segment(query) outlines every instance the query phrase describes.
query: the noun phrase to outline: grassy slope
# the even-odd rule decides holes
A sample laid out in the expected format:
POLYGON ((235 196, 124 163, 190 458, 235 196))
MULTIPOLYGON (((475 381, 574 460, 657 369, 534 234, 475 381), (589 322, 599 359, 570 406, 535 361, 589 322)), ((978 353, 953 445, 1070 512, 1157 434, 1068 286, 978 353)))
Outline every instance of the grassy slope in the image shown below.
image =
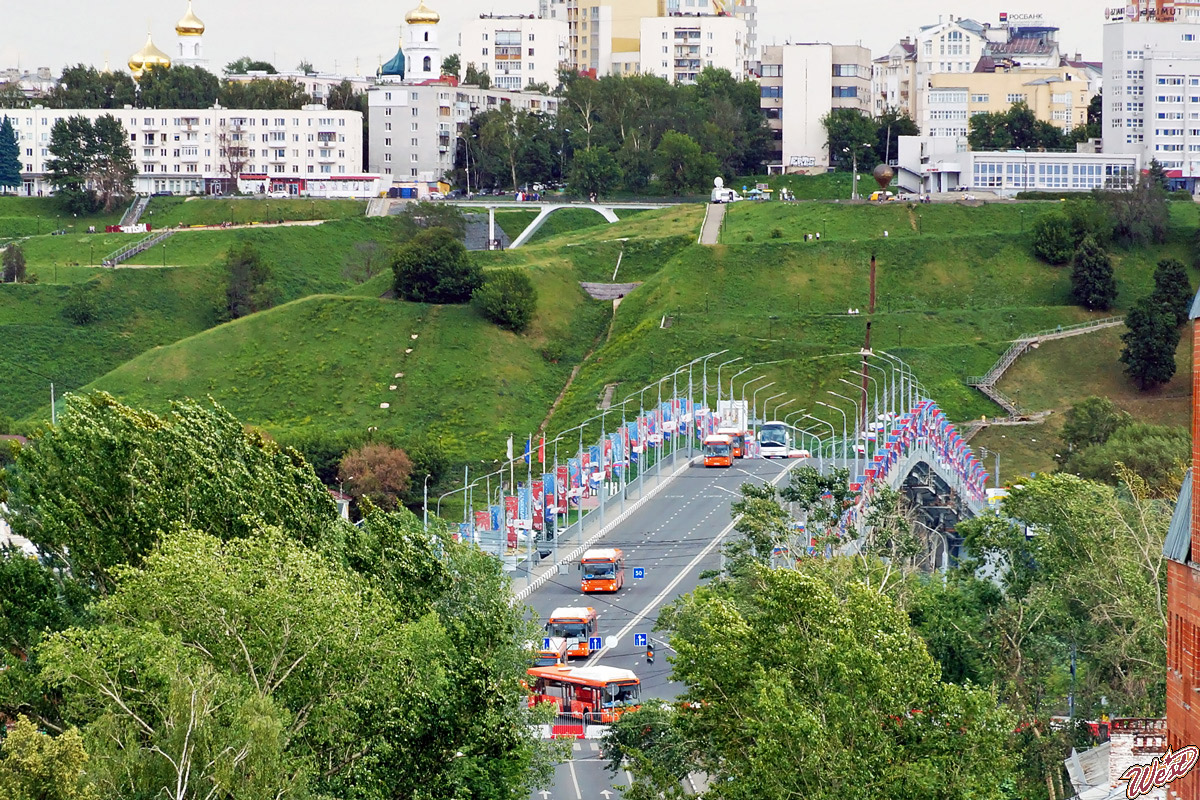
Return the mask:
POLYGON ((83 233, 91 225, 102 231, 105 225, 118 224, 127 206, 122 206, 109 213, 99 213, 78 218, 63 212, 55 199, 47 197, 0 196, 0 242, 12 238, 47 234, 56 229, 66 229, 83 233))
POLYGON ((290 220, 339 219, 364 215, 366 206, 364 201, 344 199, 296 199, 155 197, 151 201, 142 220, 156 227, 167 227, 179 225, 215 225, 227 222, 238 224, 267 221, 290 220))

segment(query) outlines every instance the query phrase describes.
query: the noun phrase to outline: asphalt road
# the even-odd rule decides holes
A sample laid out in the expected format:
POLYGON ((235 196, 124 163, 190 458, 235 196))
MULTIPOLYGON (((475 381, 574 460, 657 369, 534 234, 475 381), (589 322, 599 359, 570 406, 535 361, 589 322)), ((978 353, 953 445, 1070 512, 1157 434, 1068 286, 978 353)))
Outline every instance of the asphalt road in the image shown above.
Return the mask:
MULTIPOLYGON (((577 570, 556 576, 527 600, 541 621, 546 619, 554 608, 562 606, 591 606, 597 610, 604 649, 589 659, 572 659, 572 664, 601 664, 634 670, 640 679, 642 701, 675 698, 684 687, 669 680, 669 650, 661 636, 653 633, 659 609, 698 586, 702 571, 720 568, 719 536, 731 530, 730 503, 740 496, 738 488, 747 481, 787 482, 782 473, 801 461, 738 460, 730 469, 708 469, 697 465, 686 470, 596 546, 621 548, 626 558, 626 583, 616 594, 582 594, 577 570), (644 648, 634 646, 634 634, 646 633, 656 640, 654 664, 646 664, 644 648), (645 568, 645 577, 639 581, 632 578, 634 567, 645 568)), ((618 785, 628 785, 630 778, 624 771, 614 775, 607 770, 595 740, 575 741, 571 760, 557 766, 552 787, 532 794, 531 800, 609 800, 618 785)))

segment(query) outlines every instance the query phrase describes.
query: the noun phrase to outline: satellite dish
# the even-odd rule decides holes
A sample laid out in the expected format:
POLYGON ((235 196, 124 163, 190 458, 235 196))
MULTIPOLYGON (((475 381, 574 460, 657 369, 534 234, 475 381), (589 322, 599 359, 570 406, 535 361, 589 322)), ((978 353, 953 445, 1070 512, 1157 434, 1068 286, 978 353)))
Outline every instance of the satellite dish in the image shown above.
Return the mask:
POLYGON ((714 180, 714 188, 722 188, 724 184, 723 178, 718 176, 714 180))

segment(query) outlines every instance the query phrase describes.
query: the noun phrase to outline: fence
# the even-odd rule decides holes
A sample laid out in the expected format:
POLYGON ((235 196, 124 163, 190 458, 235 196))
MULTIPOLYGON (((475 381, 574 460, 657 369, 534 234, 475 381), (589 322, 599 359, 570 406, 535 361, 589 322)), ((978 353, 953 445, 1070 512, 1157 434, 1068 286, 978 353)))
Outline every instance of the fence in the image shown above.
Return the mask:
POLYGON ((165 240, 175 233, 175 229, 167 229, 152 233, 143 239, 119 249, 110 254, 101 262, 104 267, 115 267, 127 260, 145 251, 156 244, 165 240))

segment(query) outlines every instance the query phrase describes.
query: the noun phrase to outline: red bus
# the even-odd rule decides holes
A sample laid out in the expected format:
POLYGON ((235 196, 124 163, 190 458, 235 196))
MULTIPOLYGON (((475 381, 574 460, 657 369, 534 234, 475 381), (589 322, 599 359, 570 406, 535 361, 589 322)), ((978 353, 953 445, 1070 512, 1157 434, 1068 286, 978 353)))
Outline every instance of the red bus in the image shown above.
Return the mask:
POLYGON ((622 714, 640 708, 640 681, 632 671, 608 666, 576 667, 561 665, 529 668, 530 707, 540 703, 552 703, 560 713, 585 715, 592 721, 603 723, 615 722, 622 714))
POLYGON ((589 549, 581 558, 580 567, 582 572, 581 591, 586 592, 608 591, 613 592, 620 590, 623 586, 624 578, 624 566, 622 550, 614 548, 589 549))

